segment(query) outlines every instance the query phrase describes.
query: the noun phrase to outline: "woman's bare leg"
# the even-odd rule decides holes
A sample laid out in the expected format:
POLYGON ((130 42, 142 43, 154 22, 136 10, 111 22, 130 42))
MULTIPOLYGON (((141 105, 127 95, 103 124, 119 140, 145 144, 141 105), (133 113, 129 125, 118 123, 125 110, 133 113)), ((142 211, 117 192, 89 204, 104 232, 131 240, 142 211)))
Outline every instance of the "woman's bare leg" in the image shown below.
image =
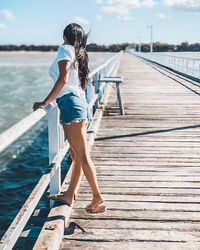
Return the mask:
POLYGON ((73 203, 75 191, 78 184, 81 176, 82 174, 82 167, 74 158, 74 154, 72 148, 70 148, 70 154, 73 161, 72 164, 71 168, 72 168, 71 178, 69 186, 67 190, 60 194, 53 194, 48 197, 52 199, 56 199, 58 198, 64 200, 69 204, 71 204, 73 203))
POLYGON ((82 167, 80 163, 76 161, 75 156, 74 158, 74 153, 72 148, 70 148, 70 154, 73 161, 72 164, 72 171, 70 183, 68 188, 67 191, 63 192, 63 199, 67 201, 67 202, 71 204, 74 198, 74 194, 81 177, 82 173, 82 167))
MULTIPOLYGON (((75 153, 71 147, 70 148, 70 155, 73 162, 72 163, 72 171, 70 183, 68 188, 67 191, 63 192, 63 197, 67 202, 71 204, 74 198, 74 194, 81 177, 82 173, 82 166, 79 161, 76 161, 75 154, 75 153)), ((85 123, 86 129, 87 127, 87 123, 85 123)), ((66 128, 67 130, 67 127, 66 128)))
MULTIPOLYGON (((73 122, 69 125, 64 125, 63 128, 66 136, 73 151, 74 156, 74 160, 77 164, 73 165, 78 167, 82 166, 83 171, 90 186, 93 194, 93 198, 91 204, 90 204, 92 208, 96 207, 96 206, 102 202, 103 202, 103 198, 100 193, 98 186, 96 175, 96 171, 92 161, 90 157, 88 148, 87 143, 87 130, 85 124, 86 121, 82 120, 84 121, 78 122, 80 123, 73 122)), ((76 176, 76 181, 72 181, 72 189, 70 188, 71 193, 75 191, 73 189, 77 182, 78 177, 76 176)), ((74 175, 76 175, 76 171, 74 171, 74 175)))

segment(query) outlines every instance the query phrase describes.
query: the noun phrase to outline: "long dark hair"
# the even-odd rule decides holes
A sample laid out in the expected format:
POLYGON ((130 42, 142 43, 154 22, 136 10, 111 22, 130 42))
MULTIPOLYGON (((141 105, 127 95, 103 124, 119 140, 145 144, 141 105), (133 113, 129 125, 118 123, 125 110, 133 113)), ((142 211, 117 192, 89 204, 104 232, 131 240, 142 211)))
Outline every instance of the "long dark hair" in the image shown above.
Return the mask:
POLYGON ((70 23, 72 24, 67 25, 63 32, 63 34, 65 37, 68 43, 74 47, 75 51, 76 61, 78 61, 78 67, 79 77, 81 84, 82 89, 85 89, 85 86, 88 81, 89 81, 88 77, 90 70, 89 72, 88 63, 89 59, 86 50, 86 46, 88 35, 89 34, 86 34, 81 26, 75 23, 70 23))

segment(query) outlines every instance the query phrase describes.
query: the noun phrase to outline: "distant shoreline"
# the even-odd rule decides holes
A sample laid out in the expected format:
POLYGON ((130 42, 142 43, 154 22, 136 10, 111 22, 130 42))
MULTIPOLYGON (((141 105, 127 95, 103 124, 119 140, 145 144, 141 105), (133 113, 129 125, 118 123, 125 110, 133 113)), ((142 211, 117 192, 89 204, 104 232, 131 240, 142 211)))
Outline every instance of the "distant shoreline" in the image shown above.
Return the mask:
POLYGON ((49 53, 47 54, 51 53, 54 54, 57 52, 55 51, 33 51, 19 50, 14 50, 8 51, 4 50, 6 51, 0 51, 0 54, 13 54, 11 53, 16 54, 16 53, 19 54, 36 54, 49 53))
MULTIPOLYGON (((0 51, 0 54, 55 54, 58 52, 56 51, 34 51, 18 50, 13 50, 9 51, 0 51)), ((109 52, 101 51, 103 52, 97 51, 94 52, 92 51, 87 52, 90 54, 95 53, 95 54, 99 53, 99 54, 103 53, 106 54, 115 53, 113 52, 109 52)))
MULTIPOLYGON (((55 54, 58 52, 56 51, 32 51, 20 50, 16 50, 6 51, 8 50, 2 51, 0 49, 0 54, 55 54)), ((200 49, 199 51, 152 51, 155 53, 200 53, 200 49)), ((109 51, 88 51, 86 52, 90 54, 95 53, 95 54, 100 53, 98 54, 102 53, 108 54, 112 53, 116 53, 117 52, 109 51)))
MULTIPOLYGON (((38 53, 43 52, 53 53, 57 51, 59 46, 57 45, 24 45, 26 44, 20 45, 15 45, 9 44, 7 45, 0 45, 0 52, 11 52, 13 51, 21 53, 30 52, 38 53)), ((171 44, 156 42, 153 43, 153 51, 156 52, 199 52, 200 50, 200 43, 189 44, 187 41, 179 44, 171 44)), ((119 44, 103 45, 99 45, 95 43, 92 43, 88 44, 86 48, 87 52, 118 52, 123 50, 123 51, 127 48, 131 49, 135 48, 137 52, 139 49, 139 45, 140 44, 132 42, 134 43, 123 43, 119 44)), ((150 44, 148 43, 141 43, 141 51, 144 52, 149 52, 150 50, 150 44)))

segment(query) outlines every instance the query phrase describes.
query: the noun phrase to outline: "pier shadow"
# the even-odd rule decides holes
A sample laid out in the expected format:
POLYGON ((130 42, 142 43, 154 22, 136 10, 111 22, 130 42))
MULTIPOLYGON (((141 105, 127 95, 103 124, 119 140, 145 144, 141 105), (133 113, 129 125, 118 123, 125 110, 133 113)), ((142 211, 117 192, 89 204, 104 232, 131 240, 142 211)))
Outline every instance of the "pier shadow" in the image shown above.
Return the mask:
POLYGON ((83 227, 82 227, 76 223, 74 222, 70 222, 69 226, 66 228, 65 227, 64 234, 65 235, 70 235, 74 234, 75 230, 75 229, 79 229, 82 233, 86 233, 86 232, 83 227))
POLYGON ((150 131, 142 132, 138 133, 134 133, 121 135, 112 136, 102 137, 96 138, 95 141, 99 141, 104 140, 113 139, 129 137, 134 137, 138 136, 154 134, 161 133, 165 133, 173 131, 183 130, 187 129, 196 128, 200 127, 200 125, 193 125, 189 126, 179 127, 169 129, 165 129, 150 131))

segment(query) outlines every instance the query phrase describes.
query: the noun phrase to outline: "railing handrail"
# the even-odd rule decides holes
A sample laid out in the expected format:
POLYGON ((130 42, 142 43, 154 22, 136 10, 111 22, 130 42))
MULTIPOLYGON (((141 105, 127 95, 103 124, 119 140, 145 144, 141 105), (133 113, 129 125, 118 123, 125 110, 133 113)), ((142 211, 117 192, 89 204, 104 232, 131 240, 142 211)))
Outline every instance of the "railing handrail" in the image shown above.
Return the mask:
POLYGON ((195 58, 185 57, 173 55, 162 54, 154 52, 153 53, 137 52, 128 50, 128 52, 137 56, 148 60, 152 62, 158 63, 158 64, 171 69, 175 71, 180 74, 184 75, 194 80, 199 81, 200 81, 200 60, 199 58, 195 58))
MULTIPOLYGON (((15 218, 2 238, 0 242, 0 249, 8 250, 12 248, 16 242, 22 231, 27 222, 42 196, 48 185, 51 180, 52 175, 54 179, 54 174, 58 171, 61 162, 69 148, 69 145, 67 141, 65 141, 63 146, 59 150, 52 160, 46 173, 42 176, 37 184, 20 210, 15 218)), ((52 111, 54 111, 57 106, 53 101, 50 106, 48 106, 47 110, 37 110, 13 126, 9 129, 3 132, 4 136, 11 131, 14 126, 20 126, 23 122, 31 119, 33 115, 35 115, 35 119, 29 127, 30 128, 32 126, 42 118, 48 113, 48 114, 52 111)), ((94 70, 90 76, 93 76, 98 73, 106 67, 114 60, 114 62, 107 74, 111 74, 114 69, 119 62, 122 52, 120 52, 109 60, 108 59, 109 63, 105 63, 99 67, 98 66, 98 71, 94 70)), ((95 103, 99 99, 99 95, 95 94, 95 101, 93 97, 88 104, 95 103)), ((104 85, 103 84, 99 86, 97 93, 100 94, 103 89, 104 85)), ((21 132, 16 138, 23 134, 21 130, 21 132)), ((11 144, 11 139, 9 144, 11 144)))
MULTIPOLYGON (((153 55, 155 56, 157 55, 165 57, 167 56, 168 57, 174 57, 183 59, 187 59, 191 60, 200 61, 200 58, 195 58, 189 57, 178 55, 163 54, 161 54, 166 52, 153 52, 152 56, 153 55)), ((141 54, 146 55, 144 54, 148 55, 152 55, 148 52, 134 52, 134 54, 141 54)), ((174 53, 176 53, 175 51, 174 53)))
MULTIPOLYGON (((0 143, 1 141, 0 148, 0 153, 4 150, 21 136, 28 130, 33 126, 40 120, 56 107, 57 105, 55 101, 53 101, 47 107, 43 109, 39 109, 33 112, 12 126, 0 134, 0 143)), ((93 76, 98 72, 104 68, 112 61, 118 56, 118 52, 117 54, 95 69, 89 74, 89 79, 93 76)))
POLYGON ((96 74, 98 72, 104 68, 112 61, 117 57, 120 55, 118 54, 123 52, 120 52, 118 53, 106 61, 106 62, 99 66, 95 69, 89 74, 89 78, 90 78, 96 74))
POLYGON ((0 153, 4 150, 11 144, 21 136, 34 125, 45 116, 46 116, 46 114, 54 108, 56 107, 54 106, 53 105, 53 101, 49 106, 44 109, 39 109, 33 112, 15 124, 0 134, 0 143, 1 141, 0 148, 0 153))

